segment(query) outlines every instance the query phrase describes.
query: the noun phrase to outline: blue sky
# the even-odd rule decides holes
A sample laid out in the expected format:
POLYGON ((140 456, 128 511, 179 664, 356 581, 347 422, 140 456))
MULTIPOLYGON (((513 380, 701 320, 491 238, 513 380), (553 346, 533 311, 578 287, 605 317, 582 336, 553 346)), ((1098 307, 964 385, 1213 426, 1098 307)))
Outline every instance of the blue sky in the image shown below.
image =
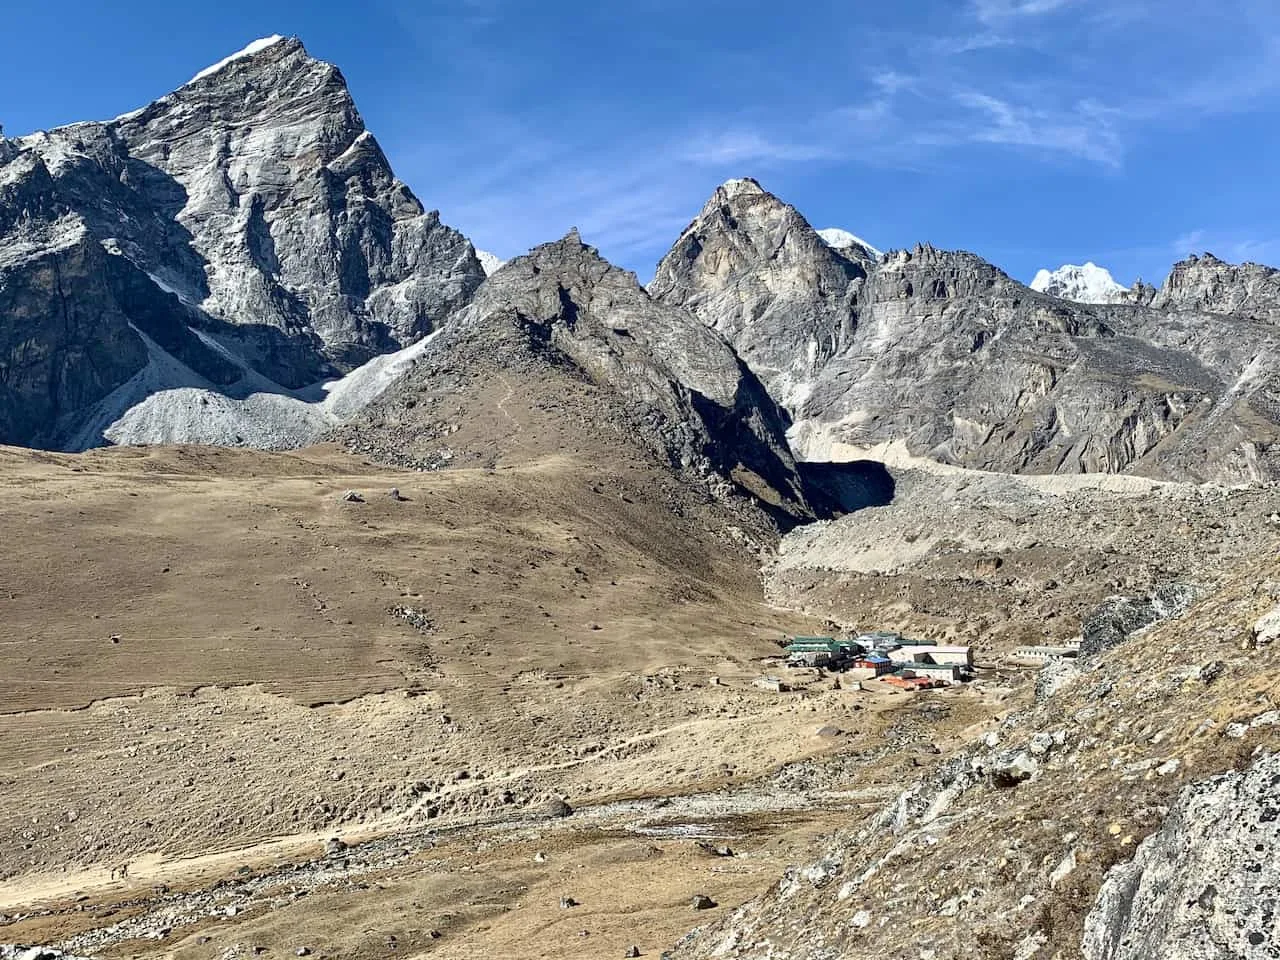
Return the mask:
POLYGON ((608 257, 645 277, 717 183, 731 176, 752 176, 800 209, 816 227, 841 226, 886 249, 928 240, 940 247, 972 249, 1026 282, 1038 267, 1094 259, 1127 284, 1137 276, 1158 283, 1176 258, 1207 249, 1226 259, 1280 263, 1280 195, 1276 175, 1280 128, 1280 4, 1273 0, 806 0, 785 4, 762 0, 366 0, 362 3, 226 0, 217 4, 67 1, 9 6, 0 45, 0 121, 10 136, 75 120, 111 117, 155 98, 254 38, 274 33, 299 35, 313 54, 341 66, 369 128, 377 135, 401 179, 480 246, 507 257, 577 226, 608 257))

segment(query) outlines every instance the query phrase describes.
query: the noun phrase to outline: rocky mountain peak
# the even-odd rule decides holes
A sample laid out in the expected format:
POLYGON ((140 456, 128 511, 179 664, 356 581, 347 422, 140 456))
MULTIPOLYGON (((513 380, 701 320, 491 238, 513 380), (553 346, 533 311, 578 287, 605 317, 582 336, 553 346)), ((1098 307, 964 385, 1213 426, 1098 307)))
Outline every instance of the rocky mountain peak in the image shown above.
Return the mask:
MULTIPOLYGON (((362 451, 393 460, 403 448, 425 460, 429 445, 419 454, 420 420, 441 415, 423 395, 449 397, 451 407, 481 409, 495 379, 503 392, 518 392, 547 435, 522 437, 513 445, 477 437, 490 456, 524 456, 536 444, 568 443, 565 430, 644 449, 678 471, 722 491, 734 486, 795 517, 809 511, 799 472, 785 440, 785 418, 759 382, 718 334, 682 309, 656 301, 639 285, 634 274, 612 265, 574 231, 510 261, 483 284, 469 305, 455 314, 430 341, 413 373, 376 403, 359 422, 339 435, 362 451), (555 421, 542 416, 545 410, 562 411, 555 421)), ((482 414, 464 412, 463 419, 480 419, 482 414)))
POLYGON ((333 116, 330 133, 346 147, 364 129, 344 78, 337 66, 312 57, 298 38, 274 37, 260 40, 197 73, 190 81, 143 107, 117 117, 112 123, 127 127, 131 124, 147 124, 156 116, 165 116, 170 124, 198 115, 210 121, 261 121, 306 113, 333 116))
POLYGON ((713 199, 731 199, 742 196, 759 196, 768 195, 757 180, 749 178, 735 178, 726 181, 717 188, 713 199))
MULTIPOLYGON (((60 444, 77 431, 73 418, 142 373, 150 355, 138 338, 143 330, 158 349, 181 352, 181 364, 215 384, 226 384, 237 369, 293 390, 415 342, 469 298, 485 277, 470 242, 425 208, 393 172, 374 136, 366 130, 339 69, 312 57, 296 38, 267 38, 197 74, 190 82, 146 106, 106 122, 78 123, 6 142, 0 154, 0 224, 12 224, 0 237, 0 317, 27 318, 0 329, 0 364, 10 349, 34 342, 40 362, 8 373, 10 424, 0 424, 0 442, 60 444), (104 338, 133 344, 110 360, 87 354, 86 329, 116 325, 104 338), (53 301, 40 293, 46 270, 63 274, 63 297, 53 301), (77 248, 76 267, 48 261, 51 252, 77 248), (59 303, 82 307, 86 315, 73 323, 58 315, 59 303), (44 379, 60 363, 74 365, 58 375, 55 390, 44 379)), ((147 379, 148 389, 163 388, 169 376, 147 379)))
POLYGON ((648 289, 657 300, 686 309, 729 339, 751 369, 786 408, 799 401, 795 388, 842 345, 852 326, 851 302, 866 274, 866 265, 830 247, 796 209, 763 189, 755 180, 739 180, 720 186, 659 265, 648 289))
POLYGON ((301 48, 301 43, 296 37, 289 40, 280 35, 273 35, 253 41, 240 50, 205 68, 197 73, 189 83, 194 83, 214 75, 230 64, 248 59, 277 44, 289 42, 297 48, 301 48))

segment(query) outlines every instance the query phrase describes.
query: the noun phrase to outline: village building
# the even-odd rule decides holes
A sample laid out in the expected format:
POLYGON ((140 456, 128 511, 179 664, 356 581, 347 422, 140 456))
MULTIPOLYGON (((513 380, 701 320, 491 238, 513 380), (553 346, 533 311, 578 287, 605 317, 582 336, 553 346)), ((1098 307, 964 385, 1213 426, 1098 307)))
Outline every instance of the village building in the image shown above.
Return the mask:
POLYGON ((909 653, 913 661, 918 663, 925 662, 944 664, 955 664, 971 670, 973 663, 972 648, 965 646, 919 644, 903 649, 909 653))
POLYGON ((954 683, 960 679, 960 667, 955 664, 945 663, 917 662, 911 665, 902 668, 901 673, 905 676, 944 681, 948 683, 954 683))
POLYGON ((1051 660, 1063 658, 1073 658, 1079 656, 1079 643, 1063 645, 1029 645, 1016 648, 1010 656, 1015 659, 1025 660, 1037 663, 1043 663, 1051 660))
POLYGON ((786 664, 790 667, 828 667, 839 669, 847 665, 850 660, 862 652, 861 648, 856 642, 826 637, 796 637, 785 649, 787 656, 786 664))
POLYGON ((889 657, 874 653, 872 654, 863 654, 855 657, 852 662, 854 670, 869 671, 869 677, 877 677, 892 672, 894 668, 892 662, 889 657))
POLYGON ((940 644, 929 641, 909 639, 894 631, 873 631, 861 633, 852 641, 832 637, 796 636, 786 647, 786 665, 791 668, 808 668, 846 671, 849 681, 893 679, 893 685, 903 689, 925 689, 957 682, 973 670, 973 652, 969 646, 940 644))

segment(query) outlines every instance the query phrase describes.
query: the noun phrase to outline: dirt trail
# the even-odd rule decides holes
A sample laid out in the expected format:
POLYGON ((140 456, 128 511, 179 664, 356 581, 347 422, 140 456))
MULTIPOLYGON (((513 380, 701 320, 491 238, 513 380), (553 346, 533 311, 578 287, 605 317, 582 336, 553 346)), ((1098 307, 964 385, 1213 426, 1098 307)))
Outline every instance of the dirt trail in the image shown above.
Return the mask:
MULTIPOLYGON (((247 845, 194 856, 165 858, 157 854, 147 854, 127 863, 127 879, 117 879, 111 875, 114 868, 103 866, 55 876, 28 876, 19 880, 0 883, 0 913, 32 912, 47 904, 84 895, 100 896, 106 893, 123 900, 158 884, 186 886, 227 875, 242 864, 295 855, 302 851, 321 846, 334 832, 314 832, 278 837, 247 845)), ((352 832, 353 842, 368 838, 373 834, 357 835, 352 832)))

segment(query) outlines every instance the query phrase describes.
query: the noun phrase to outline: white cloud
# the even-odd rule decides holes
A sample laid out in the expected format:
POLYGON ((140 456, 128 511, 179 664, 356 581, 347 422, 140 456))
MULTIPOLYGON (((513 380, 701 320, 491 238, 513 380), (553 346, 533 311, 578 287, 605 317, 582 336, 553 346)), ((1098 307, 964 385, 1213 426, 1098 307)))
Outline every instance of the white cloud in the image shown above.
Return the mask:
POLYGON ((873 74, 871 78, 872 84, 885 95, 891 96, 903 91, 910 91, 916 89, 918 85, 918 78, 892 69, 888 69, 873 74))
POLYGON ((966 91, 955 94, 955 101, 979 115, 979 121, 969 128, 969 139, 978 142, 1024 147, 1074 156, 1117 169, 1122 164, 1123 146, 1110 121, 1114 111, 1089 101, 1082 101, 1065 110, 1052 110, 1032 105, 1015 104, 981 92, 966 91))
POLYGON ((739 164, 770 164, 783 161, 803 161, 817 159, 827 154, 824 148, 806 143, 775 140, 755 130, 733 130, 699 137, 681 152, 686 159, 705 166, 721 166, 739 164))
POLYGON ((1079 1, 1077 0, 971 0, 972 13, 979 21, 989 24, 998 24, 1024 17, 1040 16, 1053 13, 1079 1))

